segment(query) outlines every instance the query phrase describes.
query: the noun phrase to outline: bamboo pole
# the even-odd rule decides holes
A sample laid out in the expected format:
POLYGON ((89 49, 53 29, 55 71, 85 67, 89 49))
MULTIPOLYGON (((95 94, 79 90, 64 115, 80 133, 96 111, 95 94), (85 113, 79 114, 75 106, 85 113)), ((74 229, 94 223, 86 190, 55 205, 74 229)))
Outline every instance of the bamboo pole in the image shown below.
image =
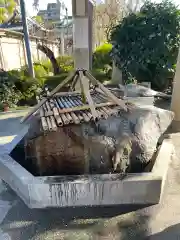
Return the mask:
MULTIPOLYGON (((61 97, 66 96, 64 97, 73 96, 79 96, 82 94, 78 91, 75 91, 71 92, 59 92, 55 94, 54 93, 54 97, 60 97, 63 96, 61 97)), ((90 92, 92 95, 95 91, 94 90, 90 90, 90 92)))
MULTIPOLYGON (((55 95, 62 87, 72 80, 76 73, 74 72, 76 71, 72 71, 68 77, 67 75, 67 78, 61 83, 51 92, 50 91, 49 97, 51 97, 55 95)), ((45 98, 43 99, 29 112, 26 116, 22 118, 21 123, 23 123, 24 122, 36 112, 48 99, 49 98, 45 98)))
POLYGON ((57 130, 57 126, 55 120, 53 116, 50 116, 51 126, 52 126, 52 130, 56 132, 57 130))
POLYGON ((48 131, 48 125, 46 119, 43 115, 44 115, 43 110, 44 109, 40 109, 41 125, 42 124, 43 131, 48 131))
POLYGON ((61 115, 64 125, 68 125, 70 122, 68 118, 67 118, 65 114, 61 114, 61 115))
MULTIPOLYGON (((40 114, 41 123, 42 127, 42 130, 46 132, 47 130, 48 132, 48 125, 45 117, 43 116, 45 116, 44 111, 43 107, 42 109, 41 107, 39 112, 40 114)), ((40 100, 39 97, 36 97, 37 102, 41 101, 40 100)))
POLYGON ((85 71, 85 76, 90 79, 93 84, 98 86, 112 101, 116 104, 120 106, 126 111, 127 111, 127 107, 124 102, 113 95, 110 90, 109 90, 102 84, 98 81, 87 71, 85 71))
POLYGON ((84 120, 83 116, 79 113, 77 113, 76 115, 79 119, 81 124, 82 122, 83 124, 84 120))
MULTIPOLYGON (((79 77, 79 74, 76 74, 74 77, 71 87, 72 90, 74 90, 79 77)), ((78 92, 77 90, 76 92, 78 92)))
POLYGON ((46 118, 49 130, 50 131, 52 131, 53 130, 50 119, 48 116, 47 118, 46 118))
POLYGON ((106 111, 103 110, 103 108, 101 108, 98 110, 102 113, 100 114, 104 114, 103 115, 106 120, 109 116, 106 111))
MULTIPOLYGON (((90 106, 88 105, 82 105, 84 106, 79 106, 71 108, 62 109, 58 109, 60 114, 67 113, 69 113, 77 111, 90 110, 90 106)), ((102 103, 93 105, 96 107, 94 108, 99 108, 109 106, 115 106, 115 104, 111 102, 106 102, 108 103, 102 103)))
POLYGON ((74 112, 71 112, 71 115, 75 124, 79 124, 80 123, 80 119, 76 116, 74 112))
POLYGON ((90 118, 86 113, 82 112, 81 113, 85 122, 90 122, 91 119, 90 118))
POLYGON ((100 110, 102 109, 98 109, 96 110, 99 116, 99 119, 103 119, 101 118, 106 119, 106 115, 104 114, 105 113, 100 110))
POLYGON ((87 110, 85 110, 85 112, 90 119, 91 122, 93 119, 93 118, 89 111, 87 110))
POLYGON ((74 123, 73 122, 73 119, 71 115, 72 114, 66 113, 65 114, 66 118, 68 119, 70 124, 74 123))
POLYGON ((53 110, 54 116, 58 125, 59 126, 63 126, 63 122, 60 115, 59 114, 58 109, 54 107, 53 110))

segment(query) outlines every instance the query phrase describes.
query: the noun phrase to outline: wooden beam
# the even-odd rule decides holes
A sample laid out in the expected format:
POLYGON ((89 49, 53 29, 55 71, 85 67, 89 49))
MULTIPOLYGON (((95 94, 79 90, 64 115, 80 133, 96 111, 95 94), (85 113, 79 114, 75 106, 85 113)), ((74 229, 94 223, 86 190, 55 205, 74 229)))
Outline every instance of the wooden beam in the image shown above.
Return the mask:
POLYGON ((85 76, 91 80, 92 84, 97 85, 107 96, 112 101, 116 104, 123 108, 126 112, 127 111, 127 107, 124 102, 124 101, 119 99, 111 93, 111 91, 109 90, 102 84, 97 80, 86 70, 85 72, 85 76))
MULTIPOLYGON (((74 77, 76 73, 75 71, 72 71, 66 79, 61 83, 51 92, 50 93, 48 97, 49 98, 53 96, 65 85, 71 81, 74 77)), ((21 123, 25 122, 28 118, 32 116, 47 100, 47 98, 42 99, 26 116, 22 118, 21 123)))
POLYGON ((90 108, 92 115, 94 120, 97 121, 98 119, 98 114, 96 110, 95 106, 90 94, 89 88, 88 86, 90 85, 85 83, 89 81, 88 80, 86 76, 85 77, 82 71, 80 71, 79 74, 80 85, 83 93, 86 98, 90 108))

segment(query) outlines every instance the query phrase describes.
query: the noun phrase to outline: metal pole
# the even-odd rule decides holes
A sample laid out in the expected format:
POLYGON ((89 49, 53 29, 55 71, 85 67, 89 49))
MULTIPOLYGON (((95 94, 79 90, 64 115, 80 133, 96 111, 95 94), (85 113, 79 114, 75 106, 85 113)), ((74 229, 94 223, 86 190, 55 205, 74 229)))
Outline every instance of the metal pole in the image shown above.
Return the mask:
POLYGON ((20 0, 21 13, 22 19, 23 28, 24 36, 25 45, 26 53, 28 64, 29 71, 29 75, 34 78, 35 76, 33 65, 33 63, 31 51, 29 36, 28 28, 27 23, 26 11, 25 4, 24 0, 20 0))

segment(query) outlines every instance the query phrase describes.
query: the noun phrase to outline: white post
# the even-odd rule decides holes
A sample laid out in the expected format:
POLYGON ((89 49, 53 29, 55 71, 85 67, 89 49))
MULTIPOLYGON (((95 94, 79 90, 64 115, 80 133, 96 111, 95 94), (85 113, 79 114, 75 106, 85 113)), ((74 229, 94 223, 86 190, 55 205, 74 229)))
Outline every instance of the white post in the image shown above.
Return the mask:
POLYGON ((114 61, 113 61, 112 76, 112 82, 111 80, 112 84, 116 85, 119 84, 123 85, 122 76, 122 72, 116 65, 114 61))
POLYGON ((61 55, 64 56, 65 45, 64 42, 64 29, 62 29, 61 36, 61 46, 60 44, 61 48, 61 55))
POLYGON ((91 23, 92 19, 93 5, 92 1, 88 0, 72 0, 73 23, 73 50, 74 54, 75 68, 83 68, 88 70, 91 68, 91 64, 92 58, 91 59, 92 47, 92 25, 91 23))
POLYGON ((171 106, 171 110, 175 113, 175 117, 173 123, 173 128, 174 130, 179 131, 180 129, 180 49, 179 47, 179 52, 176 67, 176 72, 174 77, 173 88, 172 99, 171 106))

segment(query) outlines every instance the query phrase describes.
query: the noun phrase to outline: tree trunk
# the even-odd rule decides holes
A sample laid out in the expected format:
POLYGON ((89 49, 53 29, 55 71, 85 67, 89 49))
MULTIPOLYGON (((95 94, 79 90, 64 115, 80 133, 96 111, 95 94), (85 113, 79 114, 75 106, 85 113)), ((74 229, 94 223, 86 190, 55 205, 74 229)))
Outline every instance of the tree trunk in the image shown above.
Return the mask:
POLYGON ((44 45, 38 44, 37 46, 38 50, 42 51, 50 60, 52 64, 54 73, 54 75, 56 75, 60 74, 60 68, 56 59, 53 52, 46 46, 44 45))

